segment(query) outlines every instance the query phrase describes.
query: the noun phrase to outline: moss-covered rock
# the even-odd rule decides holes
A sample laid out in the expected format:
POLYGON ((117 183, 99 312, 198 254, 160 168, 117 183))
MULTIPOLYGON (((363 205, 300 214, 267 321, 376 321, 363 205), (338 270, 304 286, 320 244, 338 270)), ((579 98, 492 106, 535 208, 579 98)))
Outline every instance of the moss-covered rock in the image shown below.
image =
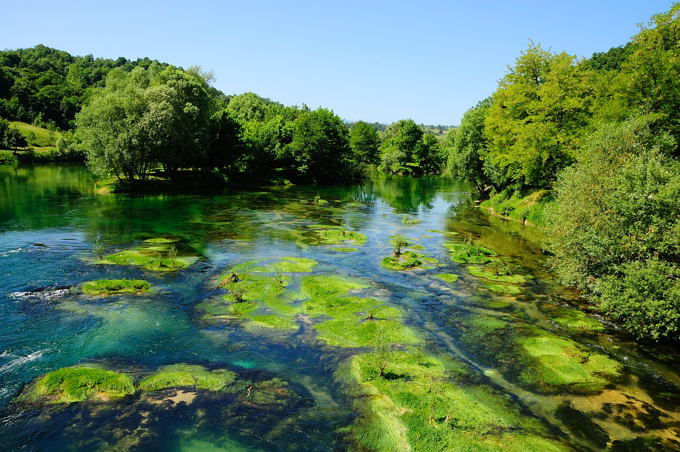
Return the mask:
POLYGON ((236 378, 236 373, 225 369, 209 370, 204 367, 199 365, 181 364, 176 364, 162 367, 155 373, 143 379, 138 385, 139 389, 146 391, 155 391, 169 388, 184 387, 191 387, 215 391, 221 391, 226 389, 236 378))
POLYGON ((444 245, 450 252, 450 257, 454 262, 464 264, 484 264, 492 261, 496 254, 496 252, 483 246, 479 245, 464 243, 449 243, 444 245))
POLYGON ((151 284, 144 280, 137 280, 119 279, 111 280, 103 279, 101 280, 90 281, 83 284, 82 287, 83 292, 89 295, 102 296, 109 295, 126 294, 145 293, 151 288, 151 284))
POLYGON ((77 366, 59 369, 40 377, 27 387, 27 388, 18 399, 22 401, 58 403, 67 403, 80 402, 93 399, 104 400, 119 398, 132 394, 135 390, 132 378, 127 375, 108 370, 98 368, 77 366))
POLYGON ((359 417, 347 430, 349 439, 357 450, 434 451, 455 450, 514 451, 522 452, 569 450, 553 439, 539 420, 520 412, 508 398, 488 387, 480 385, 469 386, 456 383, 456 379, 463 379, 467 371, 459 364, 419 352, 385 350, 354 356, 337 376, 351 391, 359 417))

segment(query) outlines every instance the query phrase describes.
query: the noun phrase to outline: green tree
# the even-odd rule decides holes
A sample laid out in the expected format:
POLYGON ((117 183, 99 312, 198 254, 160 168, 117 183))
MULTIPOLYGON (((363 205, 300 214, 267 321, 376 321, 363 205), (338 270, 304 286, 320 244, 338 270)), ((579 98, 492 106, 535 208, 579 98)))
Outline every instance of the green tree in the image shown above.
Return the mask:
POLYGON ((381 155, 381 159, 380 170, 390 174, 420 174, 421 170, 418 166, 415 156, 420 154, 421 150, 423 135, 423 129, 412 120, 400 120, 390 125, 385 131, 380 149, 381 155))
MULTIPOLYGON (((680 3, 676 3, 669 11, 653 16, 648 26, 643 28, 632 40, 633 46, 631 53, 622 65, 620 81, 616 86, 632 107, 647 112, 657 113, 660 119, 652 126, 656 130, 670 132, 675 139, 680 144, 680 75, 680 19, 680 3)), ((676 156, 680 156, 680 147, 676 146, 674 152, 676 156)))
POLYGON ((452 177, 472 182, 479 193, 483 195, 487 194, 491 187, 491 179, 485 172, 485 158, 487 150, 487 141, 484 132, 484 125, 487 113, 491 105, 491 99, 487 98, 465 113, 458 128, 455 133, 455 138, 448 157, 447 169, 452 177))
POLYGON ((518 183, 521 187, 549 187, 558 171, 572 163, 577 156, 578 146, 592 115, 594 84, 592 72, 579 67, 573 57, 565 53, 552 54, 533 44, 517 60, 515 64, 501 81, 486 115, 484 132, 487 139, 487 164, 495 167, 496 171, 490 171, 499 187, 518 183))
POLYGON ((354 169, 349 144, 349 132, 344 122, 330 110, 320 108, 301 116, 295 121, 292 141, 286 148, 286 152, 292 164, 292 176, 298 180, 317 183, 325 183, 336 182, 350 177, 354 169))
POLYGON ((26 147, 28 144, 26 139, 20 131, 14 128, 10 127, 5 134, 4 141, 5 145, 11 149, 15 149, 22 148, 26 147))
POLYGON ((380 140, 378 134, 374 127, 363 121, 358 121, 352 125, 349 139, 350 147, 357 162, 368 164, 378 164, 380 160, 380 152, 379 154, 380 140))

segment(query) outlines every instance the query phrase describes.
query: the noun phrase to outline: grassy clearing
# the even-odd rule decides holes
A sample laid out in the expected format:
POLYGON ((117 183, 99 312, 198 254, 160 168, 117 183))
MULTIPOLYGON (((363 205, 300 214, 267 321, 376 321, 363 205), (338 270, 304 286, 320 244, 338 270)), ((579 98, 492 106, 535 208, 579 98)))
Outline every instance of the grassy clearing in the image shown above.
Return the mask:
POLYGON ((131 280, 125 279, 107 280, 103 279, 101 280, 90 281, 83 284, 82 287, 83 292, 89 295, 100 296, 123 294, 146 293, 151 287, 150 283, 144 280, 131 280))
POLYGON ((50 130, 30 124, 18 121, 11 121, 10 126, 20 131, 30 145, 42 147, 52 147, 56 145, 56 141, 61 135, 59 132, 50 130))

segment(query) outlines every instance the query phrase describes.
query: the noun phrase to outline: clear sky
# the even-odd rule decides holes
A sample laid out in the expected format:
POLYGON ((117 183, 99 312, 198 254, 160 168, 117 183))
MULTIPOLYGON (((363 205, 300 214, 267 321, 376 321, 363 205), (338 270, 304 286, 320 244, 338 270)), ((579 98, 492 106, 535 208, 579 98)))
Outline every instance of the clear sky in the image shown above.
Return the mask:
POLYGON ((286 104, 306 104, 312 107, 328 106, 345 119, 390 122, 407 117, 426 124, 457 124, 464 111, 492 92, 505 71, 531 39, 552 50, 584 56, 625 43, 652 14, 670 9, 673 0, 574 0, 566 1, 534 0, 400 1, 396 0, 184 1, 68 1, 0 1, 0 48, 10 49, 34 46, 40 43, 79 55, 137 58, 146 56, 184 67, 197 65, 216 74, 215 86, 228 94, 251 91, 286 104))

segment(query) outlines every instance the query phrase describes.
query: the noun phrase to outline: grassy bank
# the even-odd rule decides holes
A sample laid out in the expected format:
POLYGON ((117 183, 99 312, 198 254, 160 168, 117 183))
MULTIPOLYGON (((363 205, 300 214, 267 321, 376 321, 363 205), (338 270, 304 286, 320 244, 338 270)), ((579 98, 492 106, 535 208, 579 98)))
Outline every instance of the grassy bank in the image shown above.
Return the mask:
POLYGON ((546 209, 553 201, 552 193, 547 190, 537 190, 523 196, 517 192, 511 191, 506 191, 499 193, 484 201, 480 205, 491 213, 513 221, 536 226, 545 226, 545 213, 546 209))

